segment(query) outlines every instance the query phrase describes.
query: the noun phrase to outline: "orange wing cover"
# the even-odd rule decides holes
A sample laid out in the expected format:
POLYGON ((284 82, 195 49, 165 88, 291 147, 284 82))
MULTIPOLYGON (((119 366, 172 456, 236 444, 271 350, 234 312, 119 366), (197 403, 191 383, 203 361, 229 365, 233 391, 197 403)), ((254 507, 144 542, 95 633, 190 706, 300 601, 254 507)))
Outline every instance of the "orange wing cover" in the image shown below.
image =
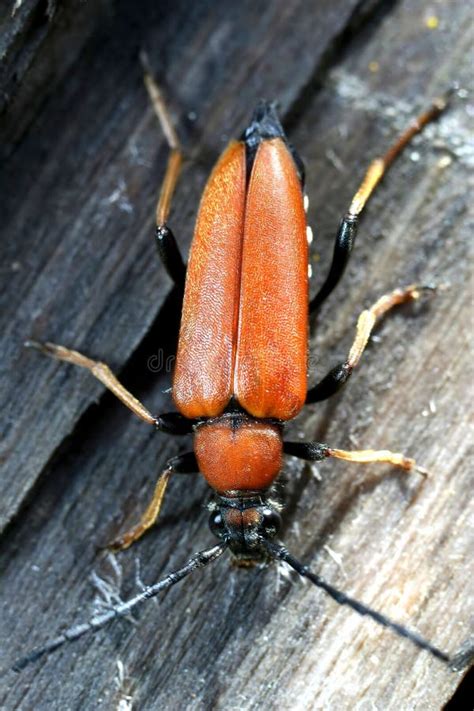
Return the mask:
POLYGON ((189 260, 173 388, 174 401, 181 413, 190 418, 219 416, 233 396, 245 411, 257 418, 292 419, 303 406, 306 395, 308 297, 308 255, 302 190, 294 161, 284 141, 280 137, 262 140, 258 147, 247 185, 245 145, 239 142, 231 143, 213 170, 202 198, 189 260))

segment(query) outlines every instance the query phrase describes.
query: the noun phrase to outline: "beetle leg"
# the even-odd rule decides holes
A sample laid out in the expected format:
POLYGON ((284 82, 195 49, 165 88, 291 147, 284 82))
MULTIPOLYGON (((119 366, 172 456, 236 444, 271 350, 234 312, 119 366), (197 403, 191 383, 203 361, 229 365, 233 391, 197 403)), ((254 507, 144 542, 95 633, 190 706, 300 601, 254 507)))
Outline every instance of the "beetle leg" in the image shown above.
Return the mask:
POLYGON ((415 460, 400 453, 392 452, 388 450, 358 450, 350 451, 331 448, 324 444, 313 442, 289 442, 285 441, 283 448, 284 453, 309 461, 321 461, 327 458, 331 457, 357 463, 387 463, 400 468, 407 472, 416 472, 425 477, 428 476, 427 470, 417 465, 415 460))
POLYGON ((167 221, 171 206, 172 199, 180 173, 183 159, 180 143, 169 114, 161 92, 152 75, 146 54, 142 52, 140 56, 144 72, 144 82, 156 115, 164 134, 170 150, 165 176, 160 191, 156 208, 156 243, 159 255, 169 276, 177 286, 183 288, 186 270, 184 262, 172 231, 167 225, 167 221))
POLYGON ((88 370, 101 382, 124 404, 137 416, 144 421, 155 426, 159 429, 171 434, 188 434, 192 432, 194 422, 177 413, 167 413, 160 416, 153 416, 146 407, 125 388, 106 364, 89 358, 77 351, 50 342, 42 343, 30 340, 26 342, 25 346, 37 349, 44 354, 56 359, 82 367, 88 370))
POLYGON ((334 247, 333 257, 328 276, 319 291, 310 303, 310 313, 316 311, 334 289, 345 271, 357 234, 359 217, 369 199, 387 170, 415 135, 419 133, 429 123, 435 120, 447 108, 452 89, 443 96, 434 100, 431 106, 416 118, 383 156, 372 161, 358 189, 353 198, 348 211, 340 224, 334 247))
POLYGON ((190 452, 172 458, 167 462, 166 467, 162 472, 158 478, 152 498, 149 504, 137 525, 134 526, 109 543, 107 547, 117 551, 126 549, 145 534, 156 522, 160 512, 168 482, 172 473, 193 473, 199 470, 194 452, 190 452))
POLYGON ((402 289, 396 289, 390 293, 379 298, 372 307, 362 312, 357 322, 356 335, 348 356, 347 360, 333 368, 320 382, 308 390, 306 403, 312 403, 326 400, 334 394, 345 384, 355 368, 358 364, 365 349, 372 331, 378 320, 388 311, 399 304, 418 299, 422 291, 432 289, 432 287, 411 285, 402 289))

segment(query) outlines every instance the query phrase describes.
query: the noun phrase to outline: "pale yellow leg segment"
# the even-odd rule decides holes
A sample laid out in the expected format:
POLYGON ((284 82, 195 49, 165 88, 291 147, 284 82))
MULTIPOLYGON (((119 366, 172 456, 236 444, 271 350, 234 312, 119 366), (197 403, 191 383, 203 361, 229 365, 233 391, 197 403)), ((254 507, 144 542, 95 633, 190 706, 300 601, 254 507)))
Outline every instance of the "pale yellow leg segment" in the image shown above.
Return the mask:
POLYGON ((328 448, 327 451, 327 456, 351 462, 366 464, 367 463, 387 463, 400 468, 407 472, 417 472, 426 478, 429 471, 417 465, 414 459, 408 458, 402 454, 393 452, 386 450, 360 450, 350 451, 328 448))
POLYGON ((152 499, 141 518, 139 523, 111 542, 108 546, 114 550, 125 550, 145 534, 144 533, 154 525, 159 515, 170 476, 173 470, 170 466, 162 472, 158 479, 152 499))
POLYGON ((173 125, 160 89, 152 75, 146 54, 142 52, 140 56, 144 72, 144 82, 156 115, 158 119, 170 149, 166 172, 158 198, 156 210, 156 223, 158 227, 163 226, 166 222, 170 211, 172 199, 181 170, 183 157, 178 137, 173 125))
POLYGON ((76 351, 49 342, 41 343, 34 341, 26 341, 25 346, 34 348, 47 355, 56 359, 70 363, 89 370, 93 376, 103 383, 111 392, 136 415, 141 419, 150 424, 156 424, 156 419, 139 400, 134 397, 118 380, 114 374, 107 365, 99 361, 95 361, 76 351))
POLYGON ((353 198, 348 213, 349 217, 357 217, 362 211, 370 197, 386 171, 389 167, 415 135, 420 132, 429 123, 433 121, 445 110, 448 105, 449 97, 452 92, 448 91, 444 96, 434 100, 430 108, 416 118, 413 122, 398 139, 394 145, 387 151, 385 155, 372 161, 359 188, 353 198))
POLYGON ((411 285, 405 288, 399 288, 380 298, 368 309, 362 312, 358 320, 356 330, 356 335, 347 360, 347 365, 350 370, 357 366, 366 347, 372 331, 378 320, 388 311, 396 306, 419 298, 423 290, 431 289, 428 287, 423 287, 416 285, 411 285))

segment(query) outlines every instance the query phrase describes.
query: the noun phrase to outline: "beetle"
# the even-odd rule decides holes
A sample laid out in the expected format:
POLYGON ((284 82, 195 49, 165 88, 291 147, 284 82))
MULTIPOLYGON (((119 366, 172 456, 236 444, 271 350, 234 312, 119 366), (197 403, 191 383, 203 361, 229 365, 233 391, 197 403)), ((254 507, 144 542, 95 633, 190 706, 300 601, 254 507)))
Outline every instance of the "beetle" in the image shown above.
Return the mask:
POLYGON ((306 403, 323 402, 342 388, 358 364, 377 320, 398 304, 418 299, 425 287, 413 285, 387 293, 361 314, 349 356, 314 386, 307 389, 307 347, 309 314, 315 312, 335 288, 345 269, 355 241, 360 214, 387 169, 412 138, 447 107, 448 95, 438 99, 412 123, 383 157, 373 160, 338 229, 329 274, 314 298, 309 300, 308 273, 308 235, 303 163, 286 136, 272 103, 260 102, 240 139, 229 144, 213 169, 201 200, 187 267, 167 221, 182 162, 181 146, 159 89, 143 56, 145 85, 171 151, 156 210, 156 247, 169 275, 183 293, 182 315, 172 390, 176 411, 155 416, 125 388, 106 365, 61 345, 31 341, 26 344, 54 358, 86 368, 140 418, 164 433, 194 435, 194 451, 171 458, 159 478, 151 501, 138 524, 111 542, 113 550, 127 549, 156 523, 171 475, 200 471, 213 491, 209 525, 218 542, 136 596, 68 630, 14 664, 17 671, 69 641, 96 630, 216 559, 228 549, 238 565, 249 566, 268 560, 283 561, 338 602, 378 622, 454 668, 465 662, 465 655, 451 657, 424 638, 335 588, 292 556, 278 539, 281 508, 270 495, 286 454, 315 462, 331 457, 359 463, 385 462, 409 472, 428 473, 404 454, 381 450, 345 451, 320 443, 287 441, 284 436, 285 424, 296 416, 306 403))

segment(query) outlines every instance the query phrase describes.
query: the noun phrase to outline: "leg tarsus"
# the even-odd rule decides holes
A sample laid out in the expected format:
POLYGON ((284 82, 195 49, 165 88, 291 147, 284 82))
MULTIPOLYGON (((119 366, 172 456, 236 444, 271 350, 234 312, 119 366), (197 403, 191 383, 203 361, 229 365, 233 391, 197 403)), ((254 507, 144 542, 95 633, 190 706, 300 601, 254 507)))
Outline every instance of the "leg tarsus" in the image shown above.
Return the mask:
POLYGON ((399 468, 407 472, 416 472, 426 478, 428 474, 427 470, 418 466, 415 460, 400 453, 393 452, 388 450, 355 450, 351 451, 328 448, 328 456, 346 461, 365 464, 374 463, 386 463, 399 468))
POLYGON ((406 457, 405 455, 387 450, 353 450, 351 451, 332 448, 324 444, 316 442, 298 442, 284 441, 283 446, 284 453, 309 461, 321 461, 330 457, 350 462, 363 464, 376 463, 386 463, 399 468, 407 472, 416 472, 426 478, 429 474, 427 470, 417 465, 414 459, 406 457))

